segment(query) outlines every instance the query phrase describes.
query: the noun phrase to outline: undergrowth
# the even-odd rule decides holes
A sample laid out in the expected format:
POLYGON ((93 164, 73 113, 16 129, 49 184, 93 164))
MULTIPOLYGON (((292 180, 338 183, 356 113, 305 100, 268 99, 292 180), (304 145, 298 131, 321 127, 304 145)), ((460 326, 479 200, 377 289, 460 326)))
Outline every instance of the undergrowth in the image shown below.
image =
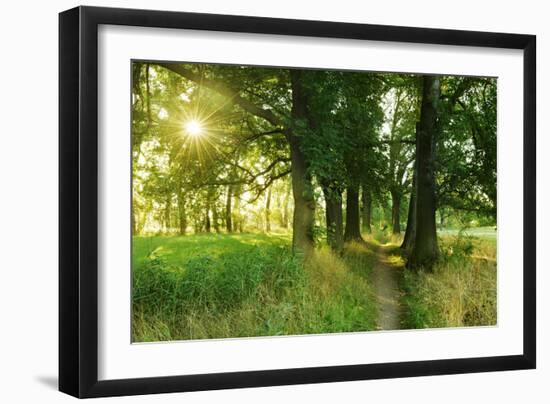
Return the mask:
POLYGON ((133 313, 132 330, 133 340, 138 342, 258 336, 310 334, 373 330, 376 322, 376 305, 368 279, 368 268, 364 265, 370 252, 366 248, 362 251, 357 247, 343 258, 334 254, 327 248, 320 248, 305 262, 293 256, 288 245, 283 243, 260 243, 242 244, 233 249, 219 250, 215 240, 208 239, 208 244, 198 241, 203 247, 179 260, 162 248, 170 238, 157 239, 158 248, 148 251, 145 259, 143 249, 135 252, 135 267, 133 273, 133 313))
POLYGON ((405 270, 402 287, 405 293, 403 300, 405 311, 404 328, 425 328, 479 326, 495 325, 497 320, 497 294, 496 245, 494 241, 481 239, 461 234, 453 237, 440 238, 441 257, 432 272, 405 270))

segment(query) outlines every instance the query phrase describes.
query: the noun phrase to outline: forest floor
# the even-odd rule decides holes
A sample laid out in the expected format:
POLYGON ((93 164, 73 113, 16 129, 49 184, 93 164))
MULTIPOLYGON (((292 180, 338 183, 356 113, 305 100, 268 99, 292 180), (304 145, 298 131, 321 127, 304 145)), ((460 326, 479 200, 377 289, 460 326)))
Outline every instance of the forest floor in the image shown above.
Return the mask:
POLYGON ((378 329, 383 330, 394 330, 402 328, 401 323, 402 309, 400 303, 402 293, 400 287, 401 272, 403 268, 403 262, 396 256, 391 254, 396 246, 388 245, 379 245, 376 250, 377 261, 373 269, 372 276, 372 281, 376 295, 378 306, 378 329))

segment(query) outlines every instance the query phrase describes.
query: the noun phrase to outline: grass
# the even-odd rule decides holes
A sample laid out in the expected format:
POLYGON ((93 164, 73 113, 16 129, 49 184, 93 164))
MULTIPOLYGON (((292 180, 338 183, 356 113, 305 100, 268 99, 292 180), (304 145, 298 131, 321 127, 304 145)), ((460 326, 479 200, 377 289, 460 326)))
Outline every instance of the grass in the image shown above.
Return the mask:
MULTIPOLYGON (((371 272, 377 261, 376 251, 383 245, 390 265, 403 265, 398 247, 400 240, 386 234, 368 235, 366 243, 348 243, 340 257, 326 248, 319 248, 306 262, 290 253, 290 235, 278 234, 201 234, 185 236, 134 237, 133 252, 133 303, 132 340, 138 342, 286 335, 317 334, 374 330, 377 322, 377 306, 375 292, 371 284, 371 272)), ((467 233, 445 233, 440 239, 441 259, 432 272, 403 270, 402 282, 402 325, 404 329, 495 325, 496 321, 496 237, 482 233, 484 237, 475 237, 467 233)))
POLYGON ((415 272, 407 270, 404 274, 402 287, 405 293, 402 303, 405 309, 404 328, 425 328, 479 326, 495 325, 497 317, 496 246, 496 237, 481 238, 460 234, 456 236, 445 236, 440 239, 441 258, 432 273, 421 271, 415 272))
POLYGON ((376 325, 376 306, 373 292, 368 279, 373 257, 372 251, 362 245, 348 245, 344 257, 338 257, 326 248, 321 248, 305 263, 291 254, 289 236, 256 234, 219 235, 213 234, 176 237, 135 237, 133 248, 133 308, 132 337, 135 342, 259 336, 312 334, 373 330, 376 325))

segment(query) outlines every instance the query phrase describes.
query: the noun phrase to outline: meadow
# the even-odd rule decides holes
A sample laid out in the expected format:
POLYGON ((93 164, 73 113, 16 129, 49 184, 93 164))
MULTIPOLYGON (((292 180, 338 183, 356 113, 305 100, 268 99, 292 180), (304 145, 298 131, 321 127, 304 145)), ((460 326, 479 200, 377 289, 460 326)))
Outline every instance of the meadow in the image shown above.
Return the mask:
POLYGON ((306 265, 290 251, 289 237, 258 234, 240 234, 236 235, 198 235, 178 237, 134 237, 133 310, 133 340, 138 342, 277 335, 290 335, 373 330, 376 324, 376 308, 373 292, 368 282, 369 265, 364 265, 372 256, 367 247, 358 247, 344 258, 335 257, 327 248, 319 250, 306 265))
POLYGON ((177 236, 135 236, 133 247, 133 309, 132 334, 134 342, 144 342, 194 339, 313 334, 368 331, 379 329, 377 292, 371 278, 373 269, 379 259, 376 253, 381 241, 385 242, 389 258, 399 270, 401 278, 401 329, 490 325, 496 324, 496 244, 494 239, 469 236, 442 236, 441 241, 441 259, 432 272, 405 270, 398 246, 380 233, 362 243, 348 243, 340 256, 325 247, 319 249, 307 261, 292 255, 289 235, 244 233, 177 236))

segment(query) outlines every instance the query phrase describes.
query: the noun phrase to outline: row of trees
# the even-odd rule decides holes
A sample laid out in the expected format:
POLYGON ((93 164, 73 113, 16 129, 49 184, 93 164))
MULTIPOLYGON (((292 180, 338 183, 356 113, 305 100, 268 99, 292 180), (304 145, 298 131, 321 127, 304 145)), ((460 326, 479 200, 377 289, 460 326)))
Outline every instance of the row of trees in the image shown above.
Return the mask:
POLYGON ((307 254, 312 251, 317 230, 322 226, 328 243, 335 251, 341 251, 346 240, 362 240, 361 231, 370 231, 373 206, 391 204, 391 231, 400 234, 403 213, 407 219, 403 245, 410 253, 410 266, 430 266, 437 257, 436 212, 461 211, 496 220, 496 80, 489 78, 370 73, 194 64, 156 63, 133 63, 133 159, 134 191, 133 218, 134 234, 140 234, 150 222, 171 229, 175 217, 182 235, 190 225, 197 231, 237 231, 248 224, 269 231, 274 223, 280 227, 292 229, 294 251, 307 254))

